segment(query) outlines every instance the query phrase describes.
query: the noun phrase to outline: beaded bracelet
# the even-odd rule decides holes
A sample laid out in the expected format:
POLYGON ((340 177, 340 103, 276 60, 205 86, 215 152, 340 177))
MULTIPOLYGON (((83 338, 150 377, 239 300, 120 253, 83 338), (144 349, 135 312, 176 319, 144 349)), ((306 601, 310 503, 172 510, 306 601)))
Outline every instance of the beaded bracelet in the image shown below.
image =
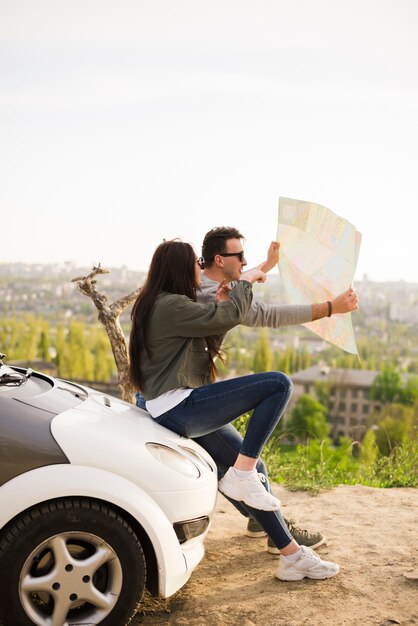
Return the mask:
POLYGON ((327 301, 328 308, 328 312, 327 317, 331 317, 332 313, 332 305, 331 301, 327 301))

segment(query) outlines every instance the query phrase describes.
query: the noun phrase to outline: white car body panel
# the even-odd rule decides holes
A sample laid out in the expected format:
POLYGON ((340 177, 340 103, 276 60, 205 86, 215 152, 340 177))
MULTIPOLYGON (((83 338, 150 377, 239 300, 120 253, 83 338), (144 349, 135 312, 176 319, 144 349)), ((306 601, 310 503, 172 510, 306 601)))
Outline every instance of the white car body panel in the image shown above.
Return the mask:
MULTIPOLYGON (((128 403, 89 388, 58 379, 51 379, 51 389, 46 391, 40 386, 42 393, 24 397, 25 406, 31 405, 47 412, 52 408, 50 422, 44 430, 45 441, 54 440, 58 461, 48 461, 48 452, 55 447, 45 445, 45 466, 36 465, 16 474, 0 486, 0 529, 31 507, 57 499, 76 497, 100 500, 116 507, 133 517, 146 533, 154 549, 158 572, 158 594, 163 597, 169 597, 184 585, 204 555, 204 540, 208 530, 181 544, 172 525, 176 522, 184 522, 206 516, 211 520, 214 514, 217 494, 217 468, 210 455, 194 441, 180 436, 156 423, 148 413, 128 403), (77 398, 72 407, 54 414, 54 390, 57 386, 77 398), (77 395, 77 388, 86 392, 85 399, 77 395)), ((30 448, 30 437, 24 444, 30 448)), ((36 418, 32 425, 36 429, 36 418)))
POLYGON ((216 502, 217 488, 217 476, 216 465, 208 454, 194 441, 180 436, 154 422, 148 413, 134 406, 116 399, 111 398, 111 408, 103 405, 103 394, 94 394, 93 397, 74 408, 59 414, 52 420, 51 427, 52 434, 71 463, 80 466, 90 466, 112 472, 133 482, 153 497, 161 509, 172 523, 205 515, 212 516, 216 502), (199 478, 187 476, 168 467, 155 458, 145 446, 146 442, 155 442, 179 451, 185 457, 184 451, 180 446, 186 446, 195 451, 206 460, 206 464, 193 461, 193 465, 197 466, 200 474, 199 478))
POLYGON ((166 597, 172 595, 187 582, 193 570, 203 557, 204 553, 203 541, 206 533, 180 545, 172 525, 155 500, 137 485, 125 478, 99 468, 64 464, 42 467, 18 476, 2 486, 0 490, 0 527, 4 526, 8 521, 35 504, 58 498, 74 496, 96 498, 117 506, 126 511, 138 521, 150 538, 157 557, 159 576, 159 596, 166 597))

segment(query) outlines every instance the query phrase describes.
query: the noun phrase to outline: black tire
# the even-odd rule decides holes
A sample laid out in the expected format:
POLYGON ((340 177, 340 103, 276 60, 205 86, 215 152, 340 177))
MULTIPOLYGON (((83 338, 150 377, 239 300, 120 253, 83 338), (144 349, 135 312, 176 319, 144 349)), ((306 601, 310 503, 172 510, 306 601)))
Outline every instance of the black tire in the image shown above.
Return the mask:
POLYGON ((41 505, 33 508, 20 516, 0 539, 0 622, 5 626, 40 626, 50 622, 52 614, 56 618, 60 615, 57 625, 86 623, 104 626, 121 626, 130 622, 143 595, 146 577, 146 565, 142 548, 133 530, 119 514, 103 502, 77 498, 69 498, 41 505))

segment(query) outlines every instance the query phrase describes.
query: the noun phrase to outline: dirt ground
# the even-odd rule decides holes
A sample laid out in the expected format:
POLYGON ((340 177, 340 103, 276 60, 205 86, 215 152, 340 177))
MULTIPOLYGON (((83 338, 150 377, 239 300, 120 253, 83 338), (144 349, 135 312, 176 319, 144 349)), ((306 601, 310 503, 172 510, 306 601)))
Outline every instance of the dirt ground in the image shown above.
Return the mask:
POLYGON ((340 573, 332 579, 321 581, 282 582, 274 577, 276 558, 265 551, 266 539, 252 539, 245 536, 246 521, 222 495, 218 495, 217 512, 206 541, 206 555, 186 585, 170 599, 156 601, 148 597, 132 624, 139 626, 331 626, 359 625, 363 626, 418 625, 418 580, 406 577, 418 571, 418 489, 377 489, 360 486, 340 486, 313 496, 304 492, 290 492, 276 485, 273 490, 281 500, 285 517, 294 517, 307 528, 320 530, 327 536, 327 544, 318 548, 318 553, 324 558, 338 562, 341 568, 340 573))

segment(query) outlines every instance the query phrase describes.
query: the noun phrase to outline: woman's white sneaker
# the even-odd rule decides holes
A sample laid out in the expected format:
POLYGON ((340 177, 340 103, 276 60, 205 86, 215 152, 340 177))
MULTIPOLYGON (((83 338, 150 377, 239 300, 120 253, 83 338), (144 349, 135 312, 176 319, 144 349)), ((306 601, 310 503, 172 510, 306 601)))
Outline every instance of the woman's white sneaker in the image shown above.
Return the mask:
POLYGON ((281 554, 276 574, 277 578, 284 581, 297 581, 306 577, 312 579, 325 579, 335 576, 339 571, 339 566, 335 563, 323 560, 309 548, 305 546, 301 546, 301 555, 298 560, 294 562, 290 561, 281 554))
POLYGON ((247 476, 243 478, 236 475, 233 467, 230 467, 218 484, 219 491, 230 498, 240 502, 243 502, 249 506, 256 509, 268 511, 278 510, 280 507, 280 501, 267 491, 264 487, 260 479, 256 470, 250 472, 246 472, 247 476))

